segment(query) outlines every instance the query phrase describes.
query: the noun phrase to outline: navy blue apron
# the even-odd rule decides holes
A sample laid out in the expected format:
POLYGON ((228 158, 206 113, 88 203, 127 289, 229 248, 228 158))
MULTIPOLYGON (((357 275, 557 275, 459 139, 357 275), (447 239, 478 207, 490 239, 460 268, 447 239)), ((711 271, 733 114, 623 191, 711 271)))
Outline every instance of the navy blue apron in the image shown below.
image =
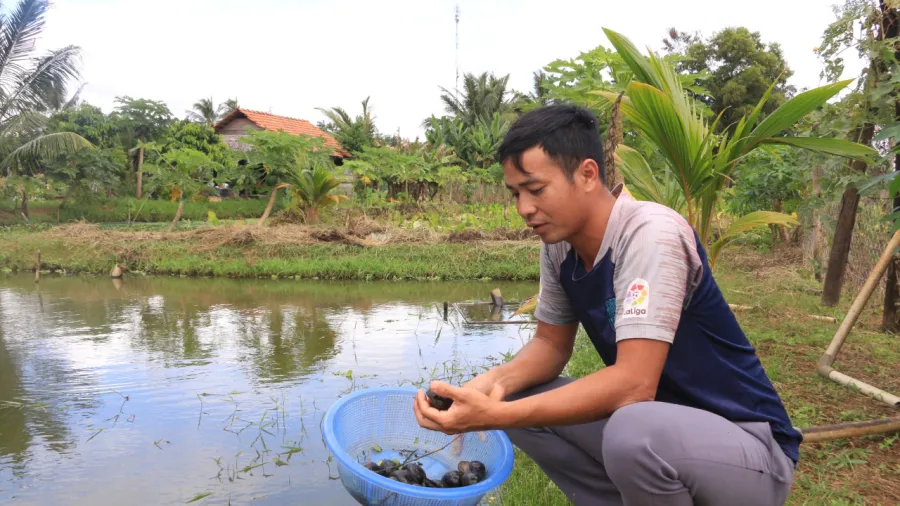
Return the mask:
MULTIPOLYGON (((715 282, 708 266, 706 253, 695 232, 696 245, 703 268, 702 280, 693 295, 688 307, 682 310, 680 321, 662 373, 655 400, 707 410, 735 422, 750 421, 765 421, 770 423, 774 437, 787 456, 796 463, 799 458, 799 445, 803 437, 792 425, 781 401, 765 372, 758 358, 715 282)), ((615 266, 610 248, 590 272, 586 272, 575 251, 572 247, 560 268, 560 282, 570 301, 575 314, 607 367, 616 363, 616 334, 615 330, 616 300, 613 282, 615 266)))

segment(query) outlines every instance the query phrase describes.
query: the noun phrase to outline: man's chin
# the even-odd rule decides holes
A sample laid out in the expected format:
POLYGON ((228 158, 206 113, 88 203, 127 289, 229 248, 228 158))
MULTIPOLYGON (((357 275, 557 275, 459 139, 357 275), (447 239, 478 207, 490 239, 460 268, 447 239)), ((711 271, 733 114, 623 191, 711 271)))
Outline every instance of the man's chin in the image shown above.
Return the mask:
POLYGON ((564 240, 564 238, 560 237, 559 234, 555 234, 549 231, 544 232, 540 233, 535 232, 535 235, 539 236, 542 242, 549 245, 558 243, 564 240))

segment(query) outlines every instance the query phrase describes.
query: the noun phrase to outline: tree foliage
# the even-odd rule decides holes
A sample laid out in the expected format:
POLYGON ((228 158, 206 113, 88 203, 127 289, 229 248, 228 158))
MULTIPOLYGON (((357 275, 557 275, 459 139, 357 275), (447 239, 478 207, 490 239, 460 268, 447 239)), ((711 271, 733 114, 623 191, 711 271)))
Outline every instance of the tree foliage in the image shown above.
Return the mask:
POLYGON ((376 145, 378 134, 369 103, 369 96, 362 103, 362 113, 353 118, 342 108, 336 106, 330 109, 316 108, 327 117, 329 121, 318 125, 324 130, 333 133, 337 141, 346 149, 352 153, 359 153, 366 147, 376 145))
POLYGON ((716 33, 706 41, 678 32, 670 45, 672 51, 684 50, 678 70, 682 72, 709 74, 703 83, 709 93, 695 93, 695 98, 702 101, 717 115, 723 115, 718 124, 720 129, 733 129, 741 118, 750 114, 774 81, 775 86, 769 93, 769 97, 763 106, 761 117, 770 114, 785 102, 797 90, 786 83, 794 72, 788 67, 779 43, 764 43, 759 32, 753 32, 743 27, 730 27, 716 33))
MULTIPOLYGON (((674 68, 657 55, 643 56, 626 37, 605 28, 607 35, 625 62, 633 71, 635 80, 627 86, 621 110, 631 123, 652 145, 664 164, 658 174, 649 172, 652 178, 646 179, 648 165, 638 153, 623 149, 627 157, 618 156, 617 164, 625 175, 626 182, 635 186, 646 196, 660 195, 659 185, 681 188, 688 220, 706 245, 711 243, 715 212, 726 185, 738 164, 751 152, 763 145, 780 144, 851 158, 871 159, 876 153, 871 148, 837 139, 786 136, 782 134, 805 116, 822 105, 848 85, 849 81, 832 84, 803 93, 781 106, 764 119, 760 120, 761 113, 777 83, 772 84, 751 112, 739 119, 732 136, 727 132, 717 135, 714 129, 722 114, 710 126, 698 111, 696 103, 684 90, 674 68)), ((612 103, 619 97, 615 93, 599 92, 612 103)), ((766 225, 765 219, 756 219, 753 223, 766 225)), ((781 217, 770 215, 772 223, 781 217)))

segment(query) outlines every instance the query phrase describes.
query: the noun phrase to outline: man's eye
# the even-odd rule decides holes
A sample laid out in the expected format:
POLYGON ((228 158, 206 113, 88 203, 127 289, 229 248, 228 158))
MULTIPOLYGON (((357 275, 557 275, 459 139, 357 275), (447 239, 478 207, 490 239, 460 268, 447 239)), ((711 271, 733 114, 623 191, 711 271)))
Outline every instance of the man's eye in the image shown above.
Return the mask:
POLYGON ((542 193, 545 187, 542 187, 534 190, 530 190, 530 193, 533 195, 538 195, 542 193))

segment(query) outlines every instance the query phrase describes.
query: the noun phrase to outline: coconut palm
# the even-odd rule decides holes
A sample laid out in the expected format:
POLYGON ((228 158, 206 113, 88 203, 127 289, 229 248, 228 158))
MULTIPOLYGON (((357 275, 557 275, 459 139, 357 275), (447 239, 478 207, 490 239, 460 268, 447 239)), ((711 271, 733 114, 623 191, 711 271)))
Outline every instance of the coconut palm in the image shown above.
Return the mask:
POLYGON ((238 108, 239 106, 238 100, 235 98, 233 99, 228 99, 224 102, 219 105, 217 110, 218 112, 218 117, 220 120, 238 108))
MULTIPOLYGON (((781 213, 760 211, 736 219, 727 231, 711 244, 715 213, 731 175, 750 152, 764 145, 781 144, 854 159, 870 160, 878 154, 869 147, 843 140, 787 136, 782 134, 805 116, 824 104, 853 80, 835 83, 801 93, 781 106, 759 123, 759 116, 774 87, 774 82, 751 113, 742 117, 733 129, 726 128, 720 136, 714 133, 721 115, 708 125, 695 100, 686 94, 680 78, 665 60, 652 53, 644 57, 626 37, 604 28, 606 35, 634 74, 634 80, 628 84, 620 105, 622 112, 634 128, 652 147, 662 166, 652 168, 638 150, 622 145, 616 151, 617 166, 623 173, 629 189, 640 197, 682 209, 704 245, 709 247, 711 265, 724 244, 737 234, 756 227, 795 224, 797 220, 781 213)), ((611 103, 618 99, 618 94, 605 91, 597 91, 611 103)))
POLYGON ((187 112, 188 120, 199 123, 204 123, 209 126, 213 126, 218 119, 217 112, 211 97, 201 99, 192 105, 192 110, 187 112))
MULTIPOLYGON (((72 132, 43 134, 47 118, 44 114, 65 107, 68 81, 79 78, 78 64, 80 49, 74 46, 51 50, 42 55, 36 55, 34 49, 37 39, 43 31, 48 2, 44 0, 21 0, 11 11, 0 13, 0 156, 4 157, 0 170, 7 173, 21 168, 34 169, 40 160, 49 160, 91 145, 87 140, 72 132)), ((23 209, 25 209, 26 196, 23 191, 23 209)))
POLYGON ((507 89, 509 76, 496 77, 491 73, 485 72, 477 76, 470 73, 465 73, 462 90, 455 93, 441 87, 441 99, 444 104, 446 112, 469 126, 474 126, 479 119, 489 123, 493 118, 495 113, 499 113, 505 119, 514 119, 515 115, 510 102, 514 98, 511 91, 507 89))
POLYGON ((54 157, 58 154, 87 145, 87 141, 73 133, 64 132, 46 135, 39 135, 46 119, 41 113, 57 110, 65 105, 68 81, 79 78, 78 64, 80 49, 74 45, 50 51, 40 56, 34 54, 35 42, 43 30, 48 3, 44 0, 23 0, 9 13, 0 13, 0 151, 18 160, 27 160, 35 156, 54 157), (23 137, 29 141, 22 143, 23 137))
POLYGON ((362 103, 362 114, 352 118, 342 107, 334 107, 330 109, 316 108, 330 120, 331 124, 326 125, 326 129, 333 131, 338 142, 346 149, 354 153, 362 151, 364 147, 374 145, 377 132, 369 104, 369 96, 362 103))
POLYGON ((318 221, 320 209, 337 203, 348 198, 344 195, 332 194, 333 190, 339 186, 341 182, 333 176, 330 171, 320 164, 316 164, 309 168, 293 167, 288 182, 291 186, 291 191, 303 212, 307 223, 314 223, 318 221))

